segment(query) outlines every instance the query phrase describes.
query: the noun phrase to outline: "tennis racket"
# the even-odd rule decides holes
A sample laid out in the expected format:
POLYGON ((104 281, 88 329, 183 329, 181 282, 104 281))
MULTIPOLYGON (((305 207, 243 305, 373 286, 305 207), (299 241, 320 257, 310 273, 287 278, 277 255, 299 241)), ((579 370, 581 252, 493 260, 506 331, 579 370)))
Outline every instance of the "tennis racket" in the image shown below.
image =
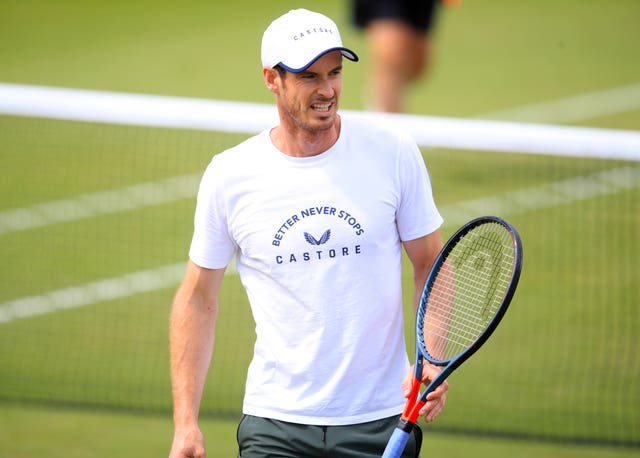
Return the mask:
POLYGON ((416 356, 411 391, 404 410, 383 454, 383 458, 396 458, 401 456, 419 416, 419 411, 426 403, 426 396, 443 383, 450 374, 481 347, 497 326, 504 314, 513 296, 519 279, 522 262, 522 246, 519 234, 509 223, 499 217, 485 216, 470 221, 457 231, 447 242, 434 262, 422 292, 416 318, 416 356), (419 394, 424 361, 444 368, 420 396, 419 394))

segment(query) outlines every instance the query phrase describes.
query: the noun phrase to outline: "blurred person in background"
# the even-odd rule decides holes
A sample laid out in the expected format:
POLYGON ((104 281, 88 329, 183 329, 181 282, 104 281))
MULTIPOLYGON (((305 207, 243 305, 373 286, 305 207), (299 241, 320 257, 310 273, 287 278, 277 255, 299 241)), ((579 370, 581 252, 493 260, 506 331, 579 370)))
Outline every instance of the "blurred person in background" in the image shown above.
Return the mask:
POLYGON ((365 97, 368 109, 387 112, 402 112, 405 108, 404 97, 410 84, 420 79, 428 70, 432 57, 433 30, 440 3, 453 4, 461 0, 351 0, 353 20, 356 26, 364 30, 371 61, 365 97))

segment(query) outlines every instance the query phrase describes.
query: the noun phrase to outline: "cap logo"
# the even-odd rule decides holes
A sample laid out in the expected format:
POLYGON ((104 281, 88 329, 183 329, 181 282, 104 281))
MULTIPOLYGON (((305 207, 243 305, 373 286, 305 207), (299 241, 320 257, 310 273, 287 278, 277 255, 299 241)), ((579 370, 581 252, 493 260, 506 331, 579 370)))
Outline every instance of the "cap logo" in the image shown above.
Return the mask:
POLYGON ((263 34, 261 49, 261 60, 264 68, 272 67, 279 65, 286 70, 293 73, 298 73, 307 69, 320 57, 331 51, 340 51, 342 55, 356 63, 359 59, 354 52, 343 46, 338 26, 329 18, 321 14, 304 9, 294 9, 271 22, 263 34))
POLYGON ((326 33, 333 34, 333 30, 327 28, 319 27, 315 27, 311 29, 307 29, 306 31, 302 31, 293 36, 293 39, 296 41, 306 36, 311 35, 317 33, 326 33))

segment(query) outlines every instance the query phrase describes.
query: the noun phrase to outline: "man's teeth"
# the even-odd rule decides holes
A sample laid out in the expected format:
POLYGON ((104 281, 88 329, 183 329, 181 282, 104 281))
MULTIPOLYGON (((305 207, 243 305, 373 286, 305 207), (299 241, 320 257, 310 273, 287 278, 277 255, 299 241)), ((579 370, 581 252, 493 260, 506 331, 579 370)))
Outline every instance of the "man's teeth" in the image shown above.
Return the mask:
POLYGON ((327 104, 313 104, 312 107, 313 109, 318 110, 325 111, 329 110, 329 109, 331 105, 330 103, 325 103, 327 104))

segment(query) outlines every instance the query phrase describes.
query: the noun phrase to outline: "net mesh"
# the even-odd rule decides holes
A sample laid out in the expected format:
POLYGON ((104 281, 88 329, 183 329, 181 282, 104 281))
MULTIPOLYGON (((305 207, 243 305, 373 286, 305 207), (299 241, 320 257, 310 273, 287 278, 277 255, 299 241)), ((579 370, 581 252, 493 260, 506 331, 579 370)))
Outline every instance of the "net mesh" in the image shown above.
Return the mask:
MULTIPOLYGON (((227 129, 213 122, 209 129, 144 125, 144 117, 132 124, 89 121, 58 119, 39 113, 0 114, 0 147, 5 173, 0 183, 0 267, 0 400, 171 414, 167 333, 170 304, 186 264, 199 178, 213 155, 249 136, 234 125, 227 129)), ((637 357, 637 337, 640 332, 638 260, 640 244, 640 162, 633 158, 538 154, 426 147, 423 152, 439 208, 445 219, 444 238, 471 218, 491 213, 508 219, 518 229, 527 248, 526 268, 506 318, 480 352, 453 376, 447 406, 434 429, 640 446, 640 361, 637 357)), ((230 269, 223 285, 215 351, 202 402, 202 416, 238 416, 254 339, 253 320, 238 276, 230 269)), ((404 268, 403 279, 408 341, 413 340, 412 286, 411 269, 404 268)), ((242 106, 236 108, 250 126, 254 110, 242 106)), ((153 112, 180 114, 171 103, 165 109, 155 104, 153 112)), ((589 145, 590 132, 574 141, 589 145)), ((431 130, 433 120, 425 119, 424 130, 431 130)), ((464 135, 473 144, 476 137, 464 135)))

